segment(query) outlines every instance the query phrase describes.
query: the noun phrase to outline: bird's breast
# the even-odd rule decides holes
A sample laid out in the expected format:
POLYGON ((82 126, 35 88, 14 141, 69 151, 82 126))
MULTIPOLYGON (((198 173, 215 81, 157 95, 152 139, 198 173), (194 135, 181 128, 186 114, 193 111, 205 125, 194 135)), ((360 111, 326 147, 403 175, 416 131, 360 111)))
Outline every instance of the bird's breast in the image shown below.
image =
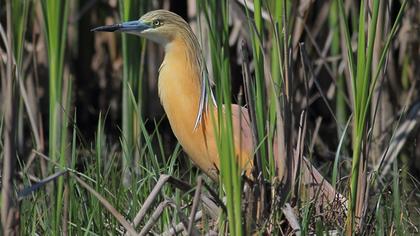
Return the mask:
POLYGON ((214 179, 217 179, 217 176, 214 172, 218 163, 215 141, 213 135, 213 127, 205 127, 201 125, 194 130, 195 121, 199 107, 200 89, 199 77, 193 67, 189 64, 189 60, 183 56, 183 53, 174 54, 167 52, 164 60, 160 69, 158 85, 160 99, 163 107, 166 113, 172 129, 179 142, 185 151, 196 165, 214 179))

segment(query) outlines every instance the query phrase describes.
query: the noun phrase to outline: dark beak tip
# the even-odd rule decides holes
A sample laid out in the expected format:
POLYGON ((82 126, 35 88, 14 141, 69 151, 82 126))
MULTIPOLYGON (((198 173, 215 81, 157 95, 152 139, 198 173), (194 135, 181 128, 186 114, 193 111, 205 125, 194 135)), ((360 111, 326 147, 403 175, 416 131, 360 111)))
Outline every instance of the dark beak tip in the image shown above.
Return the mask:
POLYGON ((118 25, 111 25, 101 26, 94 28, 89 31, 93 32, 114 32, 120 29, 121 27, 121 26, 117 24, 118 25))
POLYGON ((97 27, 93 28, 89 31, 93 32, 96 32, 103 31, 102 28, 102 26, 97 27))

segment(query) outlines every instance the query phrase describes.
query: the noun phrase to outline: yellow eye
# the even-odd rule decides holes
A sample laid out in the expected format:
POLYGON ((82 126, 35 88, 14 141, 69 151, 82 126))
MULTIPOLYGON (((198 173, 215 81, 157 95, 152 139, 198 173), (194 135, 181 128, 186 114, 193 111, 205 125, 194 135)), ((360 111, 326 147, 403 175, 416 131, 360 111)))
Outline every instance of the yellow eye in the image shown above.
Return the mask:
POLYGON ((160 20, 157 19, 153 21, 153 26, 156 27, 160 26, 162 24, 160 20))

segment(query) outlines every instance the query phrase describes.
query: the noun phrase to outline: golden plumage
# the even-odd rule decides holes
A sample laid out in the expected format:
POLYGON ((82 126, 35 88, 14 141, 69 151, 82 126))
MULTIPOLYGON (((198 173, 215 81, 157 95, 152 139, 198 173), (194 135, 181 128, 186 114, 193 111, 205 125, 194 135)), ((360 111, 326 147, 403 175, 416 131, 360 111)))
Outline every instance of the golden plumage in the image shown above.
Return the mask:
MULTIPOLYGON (((219 156, 217 150, 216 142, 212 120, 209 116, 211 115, 208 109, 213 109, 215 119, 217 116, 217 109, 213 104, 207 103, 203 108, 202 117, 196 128, 195 123, 199 109, 200 98, 202 94, 200 79, 201 75, 194 58, 190 58, 190 54, 184 52, 188 52, 188 46, 182 37, 175 37, 165 48, 165 57, 160 68, 158 84, 161 102, 168 117, 172 130, 185 151, 196 165, 214 180, 218 179, 217 171, 219 168, 219 156)), ((243 107, 241 112, 239 106, 233 105, 232 110, 234 117, 233 121, 234 127, 234 138, 237 149, 235 156, 240 158, 241 167, 245 170, 250 169, 250 159, 252 156, 252 138, 250 133, 240 131, 250 131, 249 120, 243 107), (239 127, 239 117, 242 118, 242 128, 239 127), (238 144, 241 140, 242 145, 238 144), (243 137, 240 138, 241 133, 243 137)))

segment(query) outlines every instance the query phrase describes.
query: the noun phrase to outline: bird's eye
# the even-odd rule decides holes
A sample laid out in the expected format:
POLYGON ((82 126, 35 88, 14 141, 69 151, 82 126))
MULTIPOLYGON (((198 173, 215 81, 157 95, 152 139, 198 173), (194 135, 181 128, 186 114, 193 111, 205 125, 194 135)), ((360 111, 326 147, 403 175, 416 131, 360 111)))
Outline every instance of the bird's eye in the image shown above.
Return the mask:
POLYGON ((153 21, 153 25, 154 27, 158 27, 158 26, 162 25, 162 22, 159 20, 157 19, 153 21))

